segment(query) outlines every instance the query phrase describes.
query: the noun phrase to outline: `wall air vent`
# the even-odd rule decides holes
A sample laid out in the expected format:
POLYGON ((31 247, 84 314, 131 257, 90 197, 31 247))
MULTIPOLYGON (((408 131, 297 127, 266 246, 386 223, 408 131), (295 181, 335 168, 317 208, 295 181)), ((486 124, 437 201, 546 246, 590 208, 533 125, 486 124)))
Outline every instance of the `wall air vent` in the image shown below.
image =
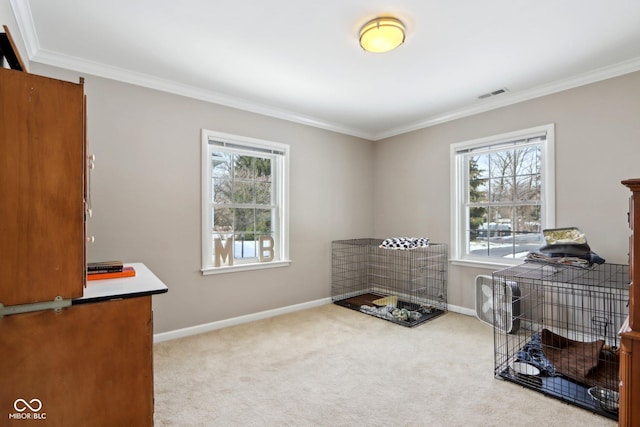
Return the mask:
POLYGON ((499 95, 510 91, 506 88, 502 88, 479 96, 478 95, 478 99, 485 99, 494 96, 499 95))

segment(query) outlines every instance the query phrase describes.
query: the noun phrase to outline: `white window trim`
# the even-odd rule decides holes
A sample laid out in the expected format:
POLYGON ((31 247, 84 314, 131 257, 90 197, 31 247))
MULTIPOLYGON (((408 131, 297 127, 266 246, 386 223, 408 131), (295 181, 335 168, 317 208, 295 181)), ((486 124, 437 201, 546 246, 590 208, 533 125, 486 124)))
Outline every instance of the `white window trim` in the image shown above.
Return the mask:
POLYGON ((280 143, 203 129, 201 133, 201 230, 202 249, 201 270, 203 275, 207 275, 272 268, 283 267, 291 264, 289 254, 289 145, 280 143), (210 262, 213 258, 211 236, 211 211, 210 206, 211 182, 209 165, 210 161, 209 157, 210 143, 211 139, 233 144, 278 151, 284 153, 279 160, 280 164, 275 179, 277 187, 276 195, 280 218, 275 225, 280 240, 279 259, 274 261, 236 264, 229 266, 212 267, 210 262))
POLYGON ((456 154, 460 151, 524 138, 535 134, 546 133, 546 142, 542 144, 542 166, 543 178, 541 190, 541 196, 544 203, 542 211, 542 228, 555 228, 555 147, 554 124, 550 124, 487 137, 451 144, 450 149, 450 186, 451 202, 450 206, 451 222, 450 229, 451 255, 450 262, 454 265, 458 265, 492 269, 506 267, 521 264, 523 260, 506 258, 502 259, 465 255, 466 236, 460 207, 464 200, 464 193, 466 174, 461 157, 456 154))

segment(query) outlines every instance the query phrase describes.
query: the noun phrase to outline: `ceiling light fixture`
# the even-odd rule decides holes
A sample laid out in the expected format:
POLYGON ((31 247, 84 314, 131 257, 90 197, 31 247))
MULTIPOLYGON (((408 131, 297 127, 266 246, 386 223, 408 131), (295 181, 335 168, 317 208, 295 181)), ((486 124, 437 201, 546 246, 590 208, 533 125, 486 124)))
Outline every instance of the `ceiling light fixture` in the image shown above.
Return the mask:
POLYGON ((381 53, 391 51, 404 43, 405 37, 405 28, 402 22, 396 18, 388 17, 378 17, 366 23, 360 30, 360 45, 366 51, 376 53, 381 53))

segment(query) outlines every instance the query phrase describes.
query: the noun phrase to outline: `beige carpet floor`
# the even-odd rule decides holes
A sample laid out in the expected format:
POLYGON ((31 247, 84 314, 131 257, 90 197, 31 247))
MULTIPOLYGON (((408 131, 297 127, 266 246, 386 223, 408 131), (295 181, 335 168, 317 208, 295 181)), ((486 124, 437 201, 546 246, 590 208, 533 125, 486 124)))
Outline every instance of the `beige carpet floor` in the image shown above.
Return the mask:
POLYGON ((608 427, 618 425, 611 420, 511 383, 493 378, 493 330, 472 317, 448 313, 414 328, 407 328, 329 303, 320 307, 154 345, 155 393, 155 426, 466 426, 553 426, 608 427))

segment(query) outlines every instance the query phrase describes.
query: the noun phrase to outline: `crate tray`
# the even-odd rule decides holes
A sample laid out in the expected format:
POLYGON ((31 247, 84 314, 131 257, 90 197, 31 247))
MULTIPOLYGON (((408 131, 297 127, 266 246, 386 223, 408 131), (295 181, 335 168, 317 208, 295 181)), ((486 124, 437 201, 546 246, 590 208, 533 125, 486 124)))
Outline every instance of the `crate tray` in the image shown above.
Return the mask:
POLYGON ((380 316, 361 310, 361 305, 376 306, 371 302, 385 296, 370 293, 366 293, 361 295, 351 297, 340 300, 334 301, 335 304, 378 318, 407 327, 414 327, 445 313, 445 311, 435 308, 429 313, 423 311, 419 305, 399 300, 396 306, 398 308, 404 308, 410 311, 419 311, 422 315, 421 317, 415 320, 410 320, 406 321, 402 320, 389 318, 380 316))

